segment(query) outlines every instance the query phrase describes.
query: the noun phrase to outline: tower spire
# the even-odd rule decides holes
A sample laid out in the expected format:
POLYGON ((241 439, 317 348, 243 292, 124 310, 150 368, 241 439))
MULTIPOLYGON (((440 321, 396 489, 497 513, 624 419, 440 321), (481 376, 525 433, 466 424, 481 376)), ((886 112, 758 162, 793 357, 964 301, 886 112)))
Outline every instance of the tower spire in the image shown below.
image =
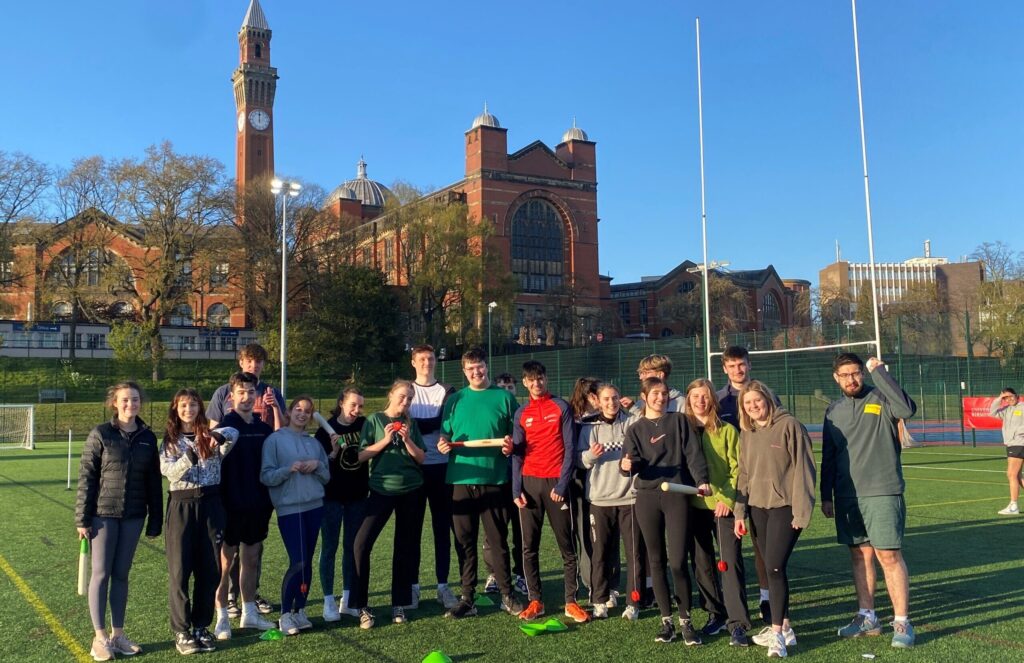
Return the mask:
POLYGON ((251 0, 242 23, 240 30, 244 30, 248 28, 263 30, 268 30, 269 28, 265 15, 258 0, 251 0))

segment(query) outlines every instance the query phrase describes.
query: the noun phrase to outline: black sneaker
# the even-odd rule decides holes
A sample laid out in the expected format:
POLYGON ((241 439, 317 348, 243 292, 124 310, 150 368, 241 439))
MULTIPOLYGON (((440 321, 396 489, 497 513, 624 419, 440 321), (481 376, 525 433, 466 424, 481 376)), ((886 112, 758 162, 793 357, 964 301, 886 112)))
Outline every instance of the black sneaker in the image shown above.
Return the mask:
POLYGON ((658 634, 655 639, 656 642, 665 643, 671 642, 675 639, 676 635, 671 617, 663 617, 658 634))
POLYGON ((716 635, 726 629, 727 621, 718 615, 711 615, 707 622, 701 630, 701 635, 707 637, 716 635))
POLYGON ((190 655, 201 651, 200 645, 196 640, 193 634, 186 632, 178 632, 175 638, 175 647, 179 654, 184 655, 190 655))
POLYGON ((472 601, 462 598, 459 601, 455 607, 447 611, 444 615, 445 618, 460 619, 466 617, 477 616, 477 609, 472 601))
POLYGON ((241 611, 238 605, 237 601, 235 597, 229 595, 226 606, 229 618, 236 619, 241 616, 241 611))
POLYGON ((215 638, 206 627, 202 628, 196 628, 194 631, 194 638, 202 652, 212 652, 216 650, 215 643, 215 638))
POLYGON ((729 646, 748 647, 750 643, 745 631, 741 626, 737 626, 732 631, 729 646))
POLYGON ((763 621, 766 625, 771 626, 772 624, 770 605, 769 600, 762 600, 760 603, 760 611, 761 617, 763 621))
POLYGON ((273 608, 269 601, 268 601, 258 594, 256 594, 254 601, 256 605, 257 609, 260 614, 268 614, 273 612, 273 608))
POLYGON ((516 599, 514 595, 506 595, 502 597, 500 606, 502 610, 514 616, 519 615, 524 609, 524 605, 516 599))
POLYGON ((680 617, 679 622, 680 631, 682 635, 684 643, 688 646, 701 645, 702 641, 700 635, 692 624, 692 620, 688 618, 684 618, 680 617))

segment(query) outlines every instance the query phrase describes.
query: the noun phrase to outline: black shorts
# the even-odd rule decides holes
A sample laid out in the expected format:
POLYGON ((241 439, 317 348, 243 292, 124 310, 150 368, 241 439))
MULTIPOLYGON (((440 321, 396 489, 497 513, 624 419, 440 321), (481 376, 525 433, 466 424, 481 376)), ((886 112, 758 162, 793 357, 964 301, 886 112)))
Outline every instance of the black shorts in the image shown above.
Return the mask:
POLYGON ((1007 458, 1024 459, 1024 446, 1015 445, 1006 447, 1007 458))
POLYGON ((269 531, 269 526, 272 510, 256 509, 225 509, 226 525, 224 529, 224 544, 231 547, 235 547, 242 543, 249 545, 259 544, 267 538, 269 531))

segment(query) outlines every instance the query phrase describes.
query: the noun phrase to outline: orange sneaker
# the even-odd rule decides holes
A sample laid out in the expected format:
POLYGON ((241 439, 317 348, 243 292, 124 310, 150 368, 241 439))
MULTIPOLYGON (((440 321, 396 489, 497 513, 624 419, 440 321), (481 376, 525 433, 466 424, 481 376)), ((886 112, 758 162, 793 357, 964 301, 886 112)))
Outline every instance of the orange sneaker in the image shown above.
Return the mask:
POLYGON ((528 604, 527 608, 521 611, 518 616, 521 620, 532 620, 540 617, 544 615, 544 606, 542 602, 538 600, 533 600, 528 604))
POLYGON ((584 623, 590 621, 590 615, 576 602, 566 603, 564 612, 565 616, 570 618, 579 623, 584 623))

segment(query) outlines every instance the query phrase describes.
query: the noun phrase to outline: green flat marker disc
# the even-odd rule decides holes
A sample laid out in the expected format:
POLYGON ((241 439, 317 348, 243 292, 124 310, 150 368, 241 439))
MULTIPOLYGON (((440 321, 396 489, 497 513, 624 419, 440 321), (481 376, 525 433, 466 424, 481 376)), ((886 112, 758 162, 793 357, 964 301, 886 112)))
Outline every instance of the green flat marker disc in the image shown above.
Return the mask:
POLYGON ((567 626, 559 620, 555 618, 550 618, 546 622, 542 623, 546 630, 552 632, 559 632, 568 630, 567 626))
POLYGON ((546 627, 542 624, 531 624, 528 623, 524 624, 520 624, 519 629, 527 635, 532 637, 535 636, 540 635, 546 632, 546 627))
POLYGON ((274 640, 280 640, 284 639, 284 634, 280 630, 276 629, 269 629, 261 634, 260 637, 261 640, 269 641, 274 640))
POLYGON ((497 604, 490 598, 486 594, 478 596, 475 600, 475 604, 478 606, 493 606, 497 604))
POLYGON ((422 663, 452 663, 452 659, 440 650, 434 650, 427 655, 422 661, 422 663))

